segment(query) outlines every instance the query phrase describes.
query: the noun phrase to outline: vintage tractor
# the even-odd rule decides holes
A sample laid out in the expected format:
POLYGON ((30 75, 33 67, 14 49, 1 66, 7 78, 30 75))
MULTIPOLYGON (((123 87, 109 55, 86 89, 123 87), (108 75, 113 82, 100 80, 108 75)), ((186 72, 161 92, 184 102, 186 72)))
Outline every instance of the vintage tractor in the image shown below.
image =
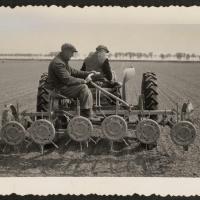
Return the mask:
POLYGON ((37 97, 37 112, 30 113, 26 112, 22 113, 23 124, 19 119, 16 109, 12 108, 13 119, 3 123, 1 131, 1 139, 6 143, 10 145, 16 145, 23 141, 27 135, 36 143, 41 146, 42 154, 45 145, 51 143, 57 148, 56 137, 60 134, 67 134, 69 138, 66 145, 72 140, 78 142, 82 150, 82 143, 87 145, 91 141, 95 143, 101 138, 105 138, 109 140, 111 144, 111 149, 113 149, 113 143, 117 141, 123 141, 127 145, 126 138, 134 137, 143 145, 150 149, 156 146, 157 141, 161 133, 161 126, 170 126, 170 136, 173 142, 177 145, 183 146, 186 151, 189 145, 193 143, 196 135, 196 131, 195 127, 188 117, 190 112, 189 104, 185 103, 182 110, 176 109, 172 109, 158 110, 158 87, 156 74, 152 72, 147 72, 143 74, 141 88, 141 93, 138 97, 138 101, 137 105, 132 105, 127 102, 126 84, 135 77, 135 69, 131 67, 124 70, 122 85, 120 89, 121 95, 116 97, 115 92, 116 88, 109 87, 103 88, 96 83, 91 81, 89 85, 94 98, 94 103, 93 110, 98 117, 96 121, 91 121, 87 118, 80 116, 80 107, 78 99, 69 99, 61 94, 57 91, 49 91, 46 86, 48 76, 45 72, 40 78, 37 97), (101 130, 101 134, 96 135, 94 129, 97 125, 101 130), (133 130, 134 134, 129 132, 129 129, 133 130))

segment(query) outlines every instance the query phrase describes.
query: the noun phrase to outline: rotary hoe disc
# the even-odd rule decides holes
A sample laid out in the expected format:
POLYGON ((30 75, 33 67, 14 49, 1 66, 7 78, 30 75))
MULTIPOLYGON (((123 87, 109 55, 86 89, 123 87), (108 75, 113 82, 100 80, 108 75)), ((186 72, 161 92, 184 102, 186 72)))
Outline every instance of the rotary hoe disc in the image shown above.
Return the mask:
POLYGON ((145 119, 145 120, 140 121, 137 126, 136 129, 136 136, 139 141, 145 144, 151 144, 156 142, 160 135, 160 128, 157 122, 153 120, 149 119, 145 119))
POLYGON ((52 143, 52 142, 55 137, 55 129, 53 125, 50 121, 43 119, 39 119, 41 120, 36 120, 31 126, 29 130, 30 135, 34 142, 38 144, 43 145, 47 144, 52 143))
POLYGON ((24 141, 25 137, 25 129, 19 122, 15 121, 11 121, 9 122, 2 127, 1 132, 1 137, 4 142, 10 145, 17 145, 24 141))
POLYGON ((86 141, 91 137, 93 130, 93 126, 90 120, 84 117, 80 116, 76 116, 71 120, 70 121, 67 128, 67 132, 70 138, 75 141, 80 142, 86 141))
POLYGON ((107 117, 106 117, 102 123, 102 131, 105 137, 110 140, 112 141, 116 141, 121 139, 126 135, 127 131, 127 124, 125 120, 121 117, 117 115, 112 115, 107 117))
POLYGON ((189 144, 193 143, 196 136, 196 129, 192 123, 188 121, 181 121, 174 125, 174 126, 171 130, 170 135, 173 142, 178 145, 185 146, 189 145, 189 144))

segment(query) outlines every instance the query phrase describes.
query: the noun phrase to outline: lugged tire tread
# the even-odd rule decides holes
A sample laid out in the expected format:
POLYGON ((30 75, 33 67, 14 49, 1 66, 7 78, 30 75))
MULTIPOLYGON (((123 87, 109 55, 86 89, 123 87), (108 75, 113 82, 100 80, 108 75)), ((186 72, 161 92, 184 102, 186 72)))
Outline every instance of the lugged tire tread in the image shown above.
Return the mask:
MULTIPOLYGON (((143 94, 144 100, 144 109, 149 110, 157 110, 158 108, 159 103, 158 102, 158 94, 157 89, 158 87, 156 74, 153 72, 147 72, 143 74, 142 85, 141 90, 141 94, 143 94)), ((157 117, 155 116, 151 116, 155 119, 157 117)))
POLYGON ((42 112, 48 112, 49 102, 49 94, 48 90, 45 86, 47 82, 48 75, 47 73, 43 73, 40 78, 39 83, 37 97, 37 103, 36 107, 37 111, 38 112, 44 111, 42 112))

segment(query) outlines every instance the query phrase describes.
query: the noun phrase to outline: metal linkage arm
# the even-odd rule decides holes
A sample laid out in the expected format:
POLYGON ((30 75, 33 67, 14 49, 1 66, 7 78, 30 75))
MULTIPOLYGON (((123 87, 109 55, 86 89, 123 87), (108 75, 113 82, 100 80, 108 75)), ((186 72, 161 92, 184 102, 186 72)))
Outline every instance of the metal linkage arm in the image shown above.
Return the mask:
POLYGON ((92 85, 96 88, 101 91, 106 95, 110 97, 115 99, 115 100, 120 102, 129 108, 130 108, 130 105, 129 104, 118 97, 117 97, 109 92, 105 90, 93 82, 92 81, 90 82, 91 84, 92 85))

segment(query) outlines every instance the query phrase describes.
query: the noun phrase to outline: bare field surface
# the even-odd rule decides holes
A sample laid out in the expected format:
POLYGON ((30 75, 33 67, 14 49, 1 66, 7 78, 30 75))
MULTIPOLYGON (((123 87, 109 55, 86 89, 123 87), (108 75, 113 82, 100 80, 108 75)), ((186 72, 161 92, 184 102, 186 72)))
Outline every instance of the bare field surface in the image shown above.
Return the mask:
MULTIPOLYGON (((140 93, 142 73, 148 71, 152 71, 156 73, 158 78, 159 92, 159 101, 161 109, 168 109, 175 108, 177 102, 180 108, 182 103, 190 99, 192 102, 195 110, 193 116, 194 122, 197 129, 197 136, 194 144, 192 144, 187 152, 173 144, 169 136, 170 129, 166 128, 162 128, 161 136, 155 149, 148 151, 141 147, 135 139, 131 139, 127 142, 131 145, 116 152, 110 152, 110 145, 108 141, 104 140, 100 140, 97 145, 90 143, 87 149, 85 144, 82 153, 80 150, 79 144, 73 143, 66 147, 65 143, 67 139, 66 136, 62 136, 57 142, 59 149, 51 148, 47 148, 43 157, 40 153, 40 148, 35 144, 31 144, 27 149, 24 144, 17 149, 13 149, 9 147, 3 152, 4 145, 0 144, 0 176, 153 176, 186 177, 200 177, 200 140, 199 136, 200 118, 200 63, 151 62, 142 62, 114 61, 111 62, 113 70, 115 71, 119 80, 122 80, 123 69, 130 66, 134 66, 136 71, 135 79, 129 83, 127 90, 129 94, 128 101, 133 104, 137 104, 137 97, 140 93)), ((0 111, 2 111, 4 104, 12 103, 13 104, 19 103, 21 110, 35 111, 36 103, 36 97, 38 82, 41 74, 47 71, 48 67, 49 61, 0 61, 0 87, 1 91, 0 100, 0 111)), ((80 61, 72 61, 71 65, 79 69, 82 64, 80 61)), ((116 148, 125 145, 122 143, 118 143, 116 148)))

